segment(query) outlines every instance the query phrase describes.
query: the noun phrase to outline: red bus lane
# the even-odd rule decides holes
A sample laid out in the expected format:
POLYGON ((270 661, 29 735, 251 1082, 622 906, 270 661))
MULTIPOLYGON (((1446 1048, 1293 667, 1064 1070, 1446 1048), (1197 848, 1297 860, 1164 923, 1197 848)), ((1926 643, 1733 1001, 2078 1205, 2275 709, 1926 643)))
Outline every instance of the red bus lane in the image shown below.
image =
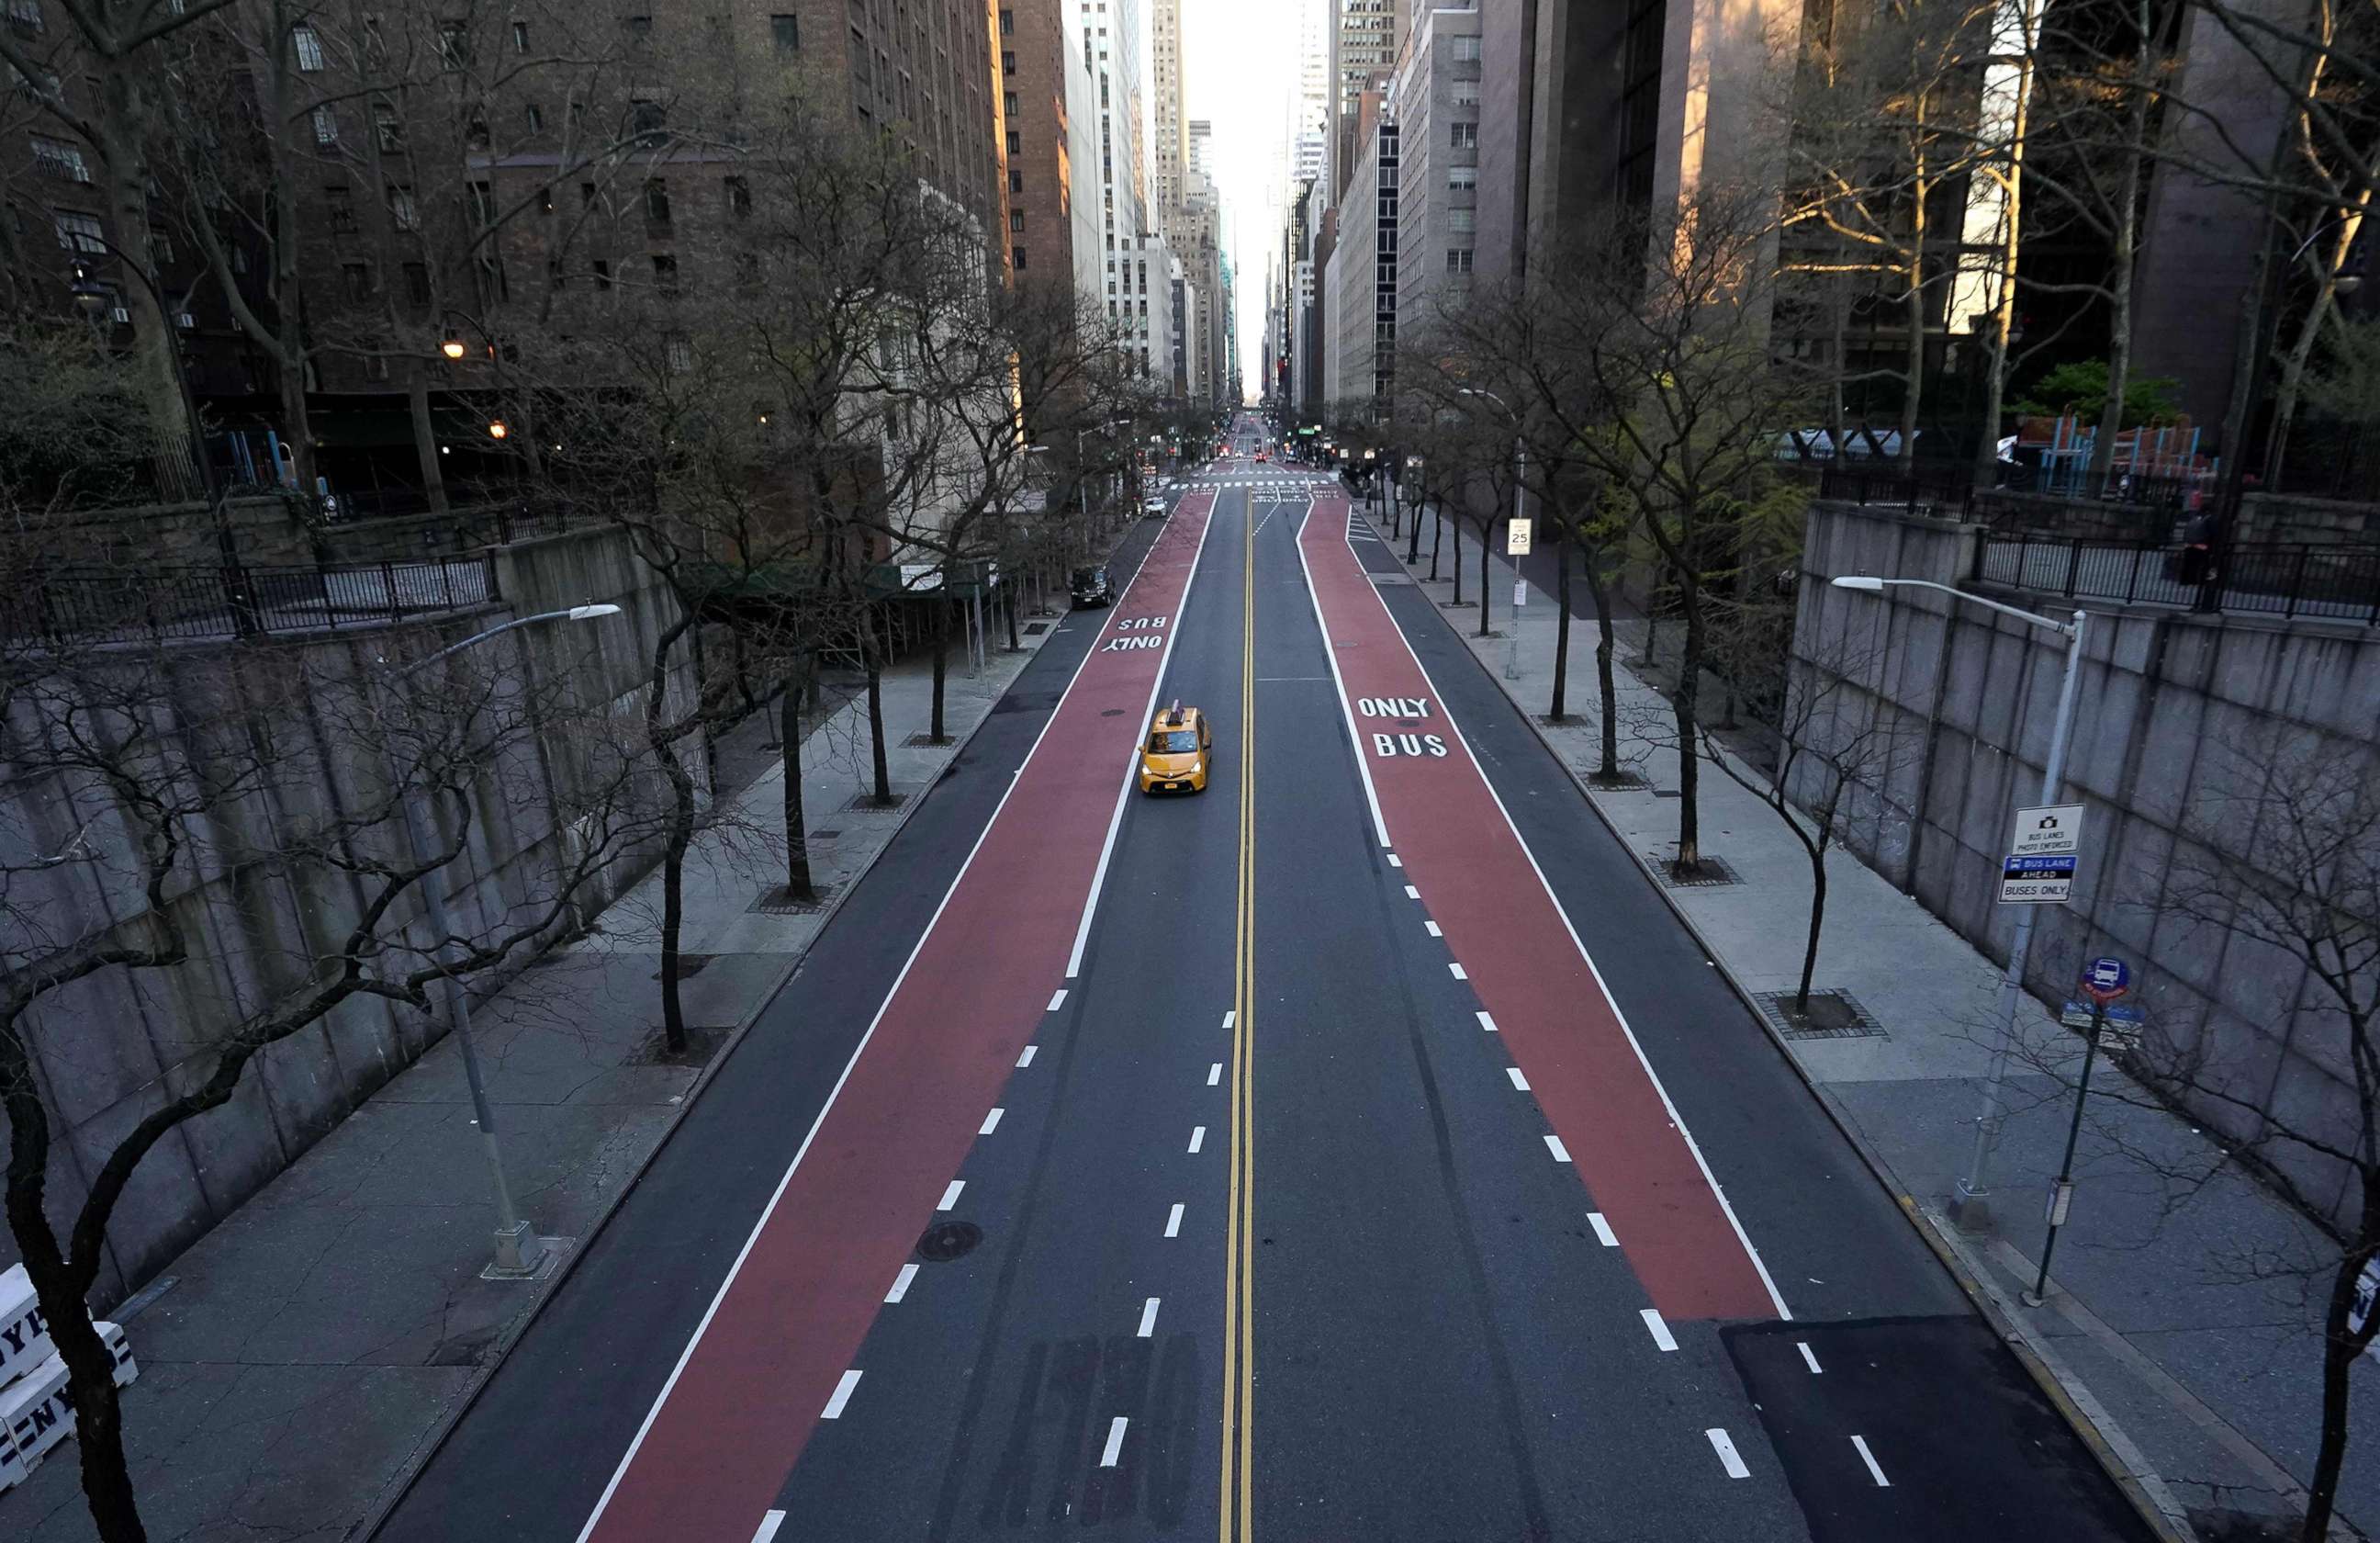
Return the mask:
POLYGON ((1301 553, 1385 844, 1392 850, 1572 1160, 1655 1307, 1668 1319, 1772 1318, 1786 1312, 1567 919, 1348 541, 1344 499, 1318 500, 1299 536, 1301 553))
POLYGON ((1099 881, 1140 724, 1146 723, 1207 528, 1212 494, 1186 496, 1125 590, 878 1014, 581 1534, 580 1539, 750 1538, 832 1400, 836 1416, 870 1393, 856 1357, 872 1320, 1060 986, 1099 881))

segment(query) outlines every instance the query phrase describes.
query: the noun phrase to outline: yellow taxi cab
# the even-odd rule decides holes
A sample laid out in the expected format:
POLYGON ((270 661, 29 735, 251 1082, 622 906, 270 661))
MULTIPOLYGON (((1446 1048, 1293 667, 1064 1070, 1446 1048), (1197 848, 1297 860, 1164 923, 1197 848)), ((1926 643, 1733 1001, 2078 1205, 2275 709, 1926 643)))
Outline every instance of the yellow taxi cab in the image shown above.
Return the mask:
POLYGON ((1143 793, 1168 791, 1204 792, 1207 784, 1212 741, 1207 719, 1198 709, 1183 707, 1177 700, 1154 717, 1143 745, 1138 779, 1143 793))

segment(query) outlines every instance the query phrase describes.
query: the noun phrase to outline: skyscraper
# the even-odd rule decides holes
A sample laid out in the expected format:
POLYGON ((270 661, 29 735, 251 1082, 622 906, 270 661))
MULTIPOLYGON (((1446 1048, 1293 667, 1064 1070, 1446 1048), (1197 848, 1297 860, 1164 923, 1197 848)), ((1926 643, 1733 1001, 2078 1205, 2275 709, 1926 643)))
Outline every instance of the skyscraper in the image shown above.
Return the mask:
POLYGON ((1330 167, 1333 202, 1343 193, 1355 156, 1361 99, 1366 91, 1378 92, 1393 67, 1410 0, 1330 0, 1334 14, 1330 18, 1329 50, 1330 167))

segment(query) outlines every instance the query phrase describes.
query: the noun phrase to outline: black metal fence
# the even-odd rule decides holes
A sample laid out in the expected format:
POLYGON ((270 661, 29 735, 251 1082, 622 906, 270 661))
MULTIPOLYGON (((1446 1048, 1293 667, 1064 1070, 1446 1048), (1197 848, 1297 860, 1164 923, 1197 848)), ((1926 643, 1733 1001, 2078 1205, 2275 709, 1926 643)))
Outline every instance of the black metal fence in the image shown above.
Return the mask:
POLYGON ((2203 571, 2187 549, 2168 542, 2064 540, 2022 536, 1989 537, 1978 542, 1973 577, 1978 581, 2066 597, 2279 615, 2316 617, 2380 625, 2380 548, 2301 544, 2239 546, 2217 552, 2203 571))
POLYGON ((282 635, 375 624, 502 600, 492 558, 478 555, 304 567, 217 567, 136 570, 67 570, 46 576, 30 593, 0 595, 0 628, 9 637, 67 646, 282 635))

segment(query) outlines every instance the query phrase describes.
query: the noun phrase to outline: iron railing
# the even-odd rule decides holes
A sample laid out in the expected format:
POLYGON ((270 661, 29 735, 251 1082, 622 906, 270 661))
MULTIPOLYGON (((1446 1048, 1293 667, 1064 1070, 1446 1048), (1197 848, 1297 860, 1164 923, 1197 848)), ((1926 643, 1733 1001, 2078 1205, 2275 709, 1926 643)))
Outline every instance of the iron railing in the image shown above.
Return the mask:
POLYGON ((136 570, 66 570, 43 576, 29 593, 0 595, 0 633, 60 645, 93 645, 286 634, 386 623, 422 614, 463 608, 502 600, 492 558, 481 555, 300 567, 208 567, 136 570))
POLYGON ((1986 538, 1977 543, 1973 580, 2046 594, 2205 610, 2325 618, 2380 625, 2380 548, 2301 544, 2237 546, 2216 552, 2203 567, 2187 549, 2168 542, 2062 540, 2022 536, 1986 538))

